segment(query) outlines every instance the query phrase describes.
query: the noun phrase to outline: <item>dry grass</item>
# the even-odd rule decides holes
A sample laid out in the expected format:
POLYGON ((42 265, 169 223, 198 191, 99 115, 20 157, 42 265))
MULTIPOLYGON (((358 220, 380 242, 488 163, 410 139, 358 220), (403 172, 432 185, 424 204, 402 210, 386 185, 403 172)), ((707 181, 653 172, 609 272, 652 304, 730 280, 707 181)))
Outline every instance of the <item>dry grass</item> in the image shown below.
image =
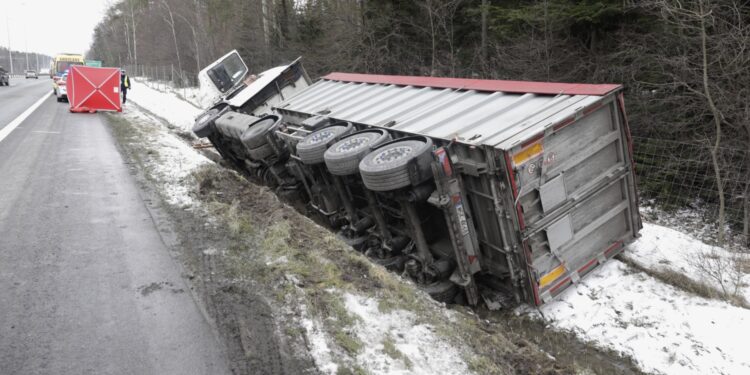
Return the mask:
POLYGON ((675 287, 697 296, 709 299, 725 301, 739 307, 750 308, 747 301, 741 295, 726 295, 715 288, 705 283, 694 280, 682 273, 667 269, 662 269, 656 270, 647 268, 624 256, 617 258, 638 272, 642 272, 664 283, 675 287))

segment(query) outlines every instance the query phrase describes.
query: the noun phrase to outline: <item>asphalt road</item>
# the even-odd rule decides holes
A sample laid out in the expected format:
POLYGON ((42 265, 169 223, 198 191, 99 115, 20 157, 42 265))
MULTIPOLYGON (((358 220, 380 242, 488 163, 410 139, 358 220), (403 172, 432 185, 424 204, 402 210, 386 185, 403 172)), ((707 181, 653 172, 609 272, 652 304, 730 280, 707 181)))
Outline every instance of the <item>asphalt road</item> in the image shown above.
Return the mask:
POLYGON ((31 79, 19 78, 10 78, 10 86, 0 86, 0 130, 14 119, 40 98, 46 92, 52 92, 52 81, 48 78, 31 79))
MULTIPOLYGON (((228 374, 225 351, 214 330, 189 292, 178 265, 163 242, 137 187, 101 115, 68 113, 67 104, 57 103, 50 94, 32 114, 0 142, 0 374, 228 374)), ((13 79, 10 87, 0 87, 0 131, 52 89, 49 78, 35 80, 13 79)))

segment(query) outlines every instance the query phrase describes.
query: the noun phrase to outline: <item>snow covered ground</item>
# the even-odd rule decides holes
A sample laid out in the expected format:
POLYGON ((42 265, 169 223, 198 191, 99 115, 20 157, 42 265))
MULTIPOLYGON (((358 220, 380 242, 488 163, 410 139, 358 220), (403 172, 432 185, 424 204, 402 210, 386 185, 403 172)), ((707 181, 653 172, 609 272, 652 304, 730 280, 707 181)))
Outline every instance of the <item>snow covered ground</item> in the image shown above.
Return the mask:
MULTIPOLYGON (((721 301, 703 298, 666 284, 617 260, 612 260, 585 278, 576 287, 570 288, 554 301, 537 311, 525 311, 547 320, 550 328, 570 330, 583 339, 632 357, 644 371, 659 374, 750 374, 750 358, 745 336, 750 333, 750 310, 721 301)), ((656 269, 667 267, 687 275, 697 281, 702 281, 688 261, 698 253, 715 249, 678 231, 645 222, 642 237, 626 249, 626 256, 647 268, 656 269)))
MULTIPOLYGON (((170 89, 163 91, 152 88, 152 84, 146 82, 140 79, 132 79, 132 89, 128 91, 128 100, 133 102, 144 108, 148 111, 161 118, 166 120, 171 124, 185 131, 191 131, 195 118, 204 110, 178 96, 178 92, 170 89)), ((127 108, 127 102, 124 107, 127 108)))
POLYGON ((381 313, 378 308, 378 300, 347 293, 345 297, 345 307, 359 319, 354 332, 366 346, 357 358, 358 362, 363 363, 371 373, 386 374, 439 374, 452 375, 468 374, 469 370, 461 358, 461 353, 434 333, 434 328, 429 325, 415 323, 416 317, 413 313, 402 310, 381 313))
MULTIPOLYGON (((582 339, 603 347, 631 356, 644 371, 659 374, 750 374, 750 357, 745 335, 750 334, 750 310, 721 301, 699 297, 649 276, 618 260, 612 260, 585 278, 575 287, 570 288, 554 301, 538 310, 523 307, 519 312, 538 316, 548 322, 549 328, 572 331, 582 339)), ((349 311, 360 318, 355 333, 369 344, 357 360, 366 364, 371 373, 391 374, 414 373, 465 373, 465 364, 450 362, 452 348, 439 346, 437 352, 412 353, 415 347, 431 347, 411 340, 411 336, 430 341, 429 328, 409 325, 409 317, 396 312, 383 315, 377 311, 377 305, 363 297, 347 294, 345 300, 349 311), (401 352, 421 358, 444 359, 446 367, 436 368, 431 361, 414 361, 408 365, 402 361, 383 354, 386 345, 391 345, 401 352), (396 329, 407 334, 388 337, 396 329)), ((723 249, 716 249, 676 230, 645 222, 642 237, 626 248, 626 257, 644 267, 658 271, 666 269, 682 273, 692 279, 719 288, 718 284, 700 276, 693 261, 699 253, 732 256, 723 249)), ((171 92, 161 92, 136 81, 128 99, 181 129, 190 131, 194 118, 202 111, 171 92)), ((177 187, 185 173, 206 160, 183 142, 162 129, 158 139, 168 156, 162 158, 165 177, 172 173, 174 201, 184 203, 190 198, 177 187)), ((306 328, 309 341, 321 343, 317 359, 321 364, 330 363, 321 331, 312 326, 306 328)), ((148 116, 126 106, 126 116, 148 116)), ((320 370, 331 373, 336 368, 323 365, 320 370)), ((750 301, 750 287, 745 287, 744 296, 750 301)), ((745 274, 744 283, 750 283, 750 277, 745 274)))
MULTIPOLYGON (((642 237, 630 246, 625 254, 628 259, 644 267, 654 270, 670 270, 684 275, 697 282, 704 283, 721 292, 723 286, 715 279, 707 277, 701 270, 699 263, 712 262, 713 267, 729 266, 731 257, 746 258, 748 254, 739 254, 730 252, 722 248, 705 244, 686 234, 671 228, 649 223, 644 223, 644 228, 641 233, 642 237)), ((746 301, 750 301, 750 269, 740 281, 740 295, 744 297, 746 301)), ((731 294, 737 283, 729 278, 731 272, 726 270, 722 283, 731 294)))
POLYGON ((181 207, 186 207, 193 204, 193 200, 189 193, 191 189, 186 179, 197 168, 210 161, 164 127, 160 125, 160 121, 145 113, 131 106, 126 105, 123 110, 123 114, 128 118, 142 123, 151 125, 151 129, 142 136, 146 138, 141 140, 157 150, 145 161, 152 174, 156 176, 165 188, 164 195, 168 203, 181 207))

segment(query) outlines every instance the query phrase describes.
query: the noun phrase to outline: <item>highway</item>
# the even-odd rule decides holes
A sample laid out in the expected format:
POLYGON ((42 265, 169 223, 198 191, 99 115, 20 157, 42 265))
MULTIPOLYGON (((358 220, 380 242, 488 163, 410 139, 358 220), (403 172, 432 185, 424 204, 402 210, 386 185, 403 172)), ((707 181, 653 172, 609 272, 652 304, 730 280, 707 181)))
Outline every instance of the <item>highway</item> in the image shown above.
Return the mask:
POLYGON ((200 306, 193 298, 179 266, 162 239, 129 168, 120 154, 103 114, 69 114, 67 103, 56 103, 49 78, 41 77, 37 80, 13 78, 10 87, 0 87, 0 374, 228 374, 225 349, 200 306))

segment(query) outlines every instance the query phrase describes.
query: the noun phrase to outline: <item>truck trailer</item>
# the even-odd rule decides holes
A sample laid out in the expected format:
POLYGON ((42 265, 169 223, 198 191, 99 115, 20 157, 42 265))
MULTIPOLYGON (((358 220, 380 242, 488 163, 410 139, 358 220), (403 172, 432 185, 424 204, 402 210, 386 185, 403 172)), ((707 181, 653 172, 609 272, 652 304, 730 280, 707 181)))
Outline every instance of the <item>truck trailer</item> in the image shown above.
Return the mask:
POLYGON ((438 301, 488 305, 490 309, 523 302, 541 306, 621 251, 636 238, 641 227, 630 136, 620 84, 581 84, 332 73, 312 82, 299 61, 269 70, 248 81, 246 67, 238 69, 239 55, 234 51, 201 72, 201 83, 214 85, 215 103, 196 119, 194 133, 208 138, 223 157, 254 180, 267 185, 281 195, 304 203, 354 249, 364 253, 373 261, 406 276, 438 301), (230 72, 223 72, 222 59, 231 59, 230 72))

